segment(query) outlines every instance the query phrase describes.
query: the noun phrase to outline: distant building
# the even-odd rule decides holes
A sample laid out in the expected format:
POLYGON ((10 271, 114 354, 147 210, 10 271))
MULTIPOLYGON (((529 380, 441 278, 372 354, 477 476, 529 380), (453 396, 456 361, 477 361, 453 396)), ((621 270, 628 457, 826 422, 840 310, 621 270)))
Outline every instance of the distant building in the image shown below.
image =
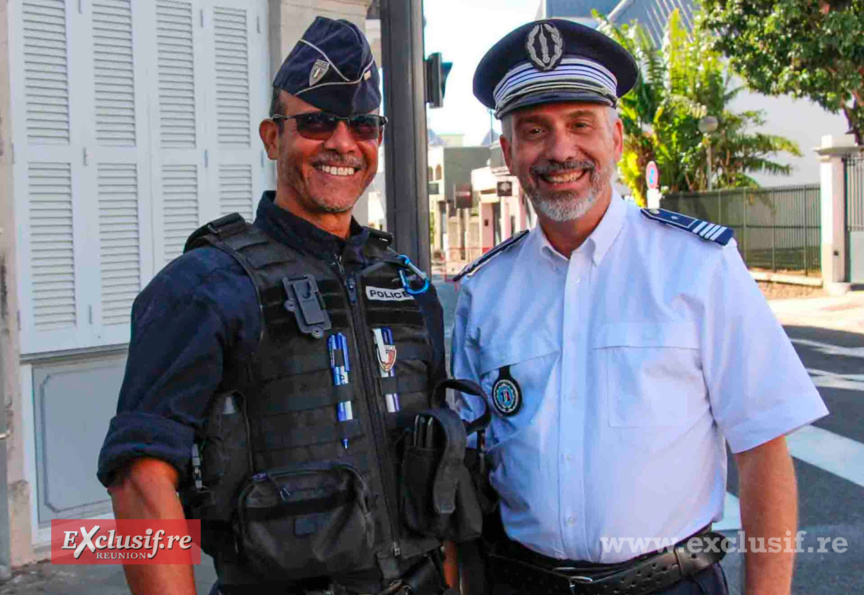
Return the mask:
POLYGON ((482 146, 492 147, 499 145, 499 140, 500 134, 496 131, 490 130, 486 135, 481 143, 482 146))
POLYGON ((443 146, 450 147, 464 147, 464 134, 460 133, 443 133, 438 135, 438 137, 443 144, 443 146))
MULTIPOLYGON (((471 171, 472 197, 472 206, 477 212, 477 216, 468 222, 477 229, 469 229, 469 236, 478 236, 481 254, 487 252, 497 245, 520 231, 533 227, 536 222, 533 212, 517 178, 511 175, 504 161, 501 146, 496 144, 490 147, 490 157, 488 166, 471 171)), ((455 273, 459 270, 448 261, 447 273, 455 273)))
POLYGON ((608 14, 619 4, 619 0, 597 0, 593 1, 579 0, 542 0, 538 9, 537 18, 566 18, 595 28, 596 23, 592 15, 592 9, 596 9, 601 14, 608 14))
POLYGON ((489 159, 489 148, 473 146, 467 147, 440 146, 428 148, 428 186, 433 260, 440 262, 443 258, 448 264, 448 270, 482 255, 482 248, 479 227, 479 211, 472 200, 471 171, 486 166, 489 159))

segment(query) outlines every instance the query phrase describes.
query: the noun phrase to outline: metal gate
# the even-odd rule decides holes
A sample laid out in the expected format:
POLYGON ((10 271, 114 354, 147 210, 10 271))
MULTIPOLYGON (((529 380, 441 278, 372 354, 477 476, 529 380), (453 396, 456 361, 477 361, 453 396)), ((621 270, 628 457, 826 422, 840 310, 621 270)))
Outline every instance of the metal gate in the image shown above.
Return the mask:
POLYGON ((853 283, 864 283, 864 155, 844 157, 845 180, 846 224, 846 247, 847 279, 853 283))
POLYGON ((773 271, 800 271, 807 275, 819 271, 821 238, 820 215, 820 185, 805 185, 750 189, 732 189, 695 193, 674 193, 663 196, 662 207, 734 229, 738 249, 748 267, 769 269, 773 271))

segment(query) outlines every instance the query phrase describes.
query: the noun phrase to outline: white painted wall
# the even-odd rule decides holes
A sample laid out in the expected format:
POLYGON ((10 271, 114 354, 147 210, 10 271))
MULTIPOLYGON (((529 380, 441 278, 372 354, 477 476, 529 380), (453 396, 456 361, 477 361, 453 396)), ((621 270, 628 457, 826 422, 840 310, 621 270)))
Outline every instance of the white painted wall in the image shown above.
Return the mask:
POLYGON ((732 110, 738 112, 748 110, 763 110, 767 123, 759 130, 766 133, 781 135, 796 141, 803 154, 799 159, 784 153, 776 159, 779 163, 793 165, 793 170, 790 176, 777 176, 765 174, 752 175, 762 187, 809 184, 817 184, 820 180, 820 158, 814 151, 821 146, 821 138, 825 135, 844 135, 849 127, 843 114, 831 114, 816 104, 808 100, 796 100, 789 96, 771 97, 747 91, 743 91, 732 103, 732 110))

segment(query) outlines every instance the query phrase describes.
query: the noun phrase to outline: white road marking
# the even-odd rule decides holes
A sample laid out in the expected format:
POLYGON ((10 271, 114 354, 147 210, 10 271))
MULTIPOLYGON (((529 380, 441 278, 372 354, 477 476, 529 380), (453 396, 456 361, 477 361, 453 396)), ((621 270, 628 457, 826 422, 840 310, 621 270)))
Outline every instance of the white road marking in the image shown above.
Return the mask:
MULTIPOLYGON (((812 425, 808 425, 801 428, 786 437, 789 450, 793 457, 858 485, 864 487, 864 444, 812 425)), ((727 491, 724 502, 724 519, 712 526, 714 530, 728 531, 741 529, 740 500, 735 496, 727 491)))
POLYGON ((842 389, 860 391, 864 392, 864 374, 840 374, 812 368, 806 368, 816 386, 820 387, 842 389))
POLYGON ((786 437, 787 442, 791 455, 796 458, 860 486, 864 488, 864 444, 815 426, 810 425, 801 428, 786 437))
POLYGON ((844 347, 822 342, 805 339, 795 338, 790 338, 792 343, 813 348, 817 351, 827 355, 836 355, 848 357, 864 358, 864 347, 844 347))
POLYGON ((724 501, 724 516, 721 522, 713 523, 712 530, 719 531, 728 531, 741 529, 740 503, 738 498, 727 491, 724 501))

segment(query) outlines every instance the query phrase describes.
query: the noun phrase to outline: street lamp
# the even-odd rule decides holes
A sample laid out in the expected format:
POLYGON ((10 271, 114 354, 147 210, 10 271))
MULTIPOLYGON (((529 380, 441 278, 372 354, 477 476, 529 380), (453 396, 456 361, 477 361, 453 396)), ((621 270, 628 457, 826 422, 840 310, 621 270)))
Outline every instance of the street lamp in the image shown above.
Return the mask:
POLYGON ((713 116, 705 116, 699 120, 698 125, 699 130, 705 135, 707 142, 707 189, 712 190, 712 168, 711 170, 712 154, 711 139, 710 135, 717 130, 719 122, 717 118, 713 116))

